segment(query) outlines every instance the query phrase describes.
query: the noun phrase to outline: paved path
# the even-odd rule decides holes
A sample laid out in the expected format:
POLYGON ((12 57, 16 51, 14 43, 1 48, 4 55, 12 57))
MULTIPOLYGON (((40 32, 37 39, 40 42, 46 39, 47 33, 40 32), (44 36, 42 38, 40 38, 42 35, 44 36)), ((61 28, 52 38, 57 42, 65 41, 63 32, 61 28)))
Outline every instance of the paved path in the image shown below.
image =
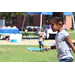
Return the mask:
MULTIPOLYGON (((0 40, 0 45, 38 45, 38 39, 26 39, 24 40, 20 41, 22 42, 13 43, 8 40, 0 40)), ((45 40, 44 45, 48 45, 50 43, 55 43, 55 40, 45 40)), ((71 40, 74 42, 75 42, 75 40, 71 40)))
MULTIPOLYGON (((0 45, 38 45, 38 39, 26 39, 24 40, 20 41, 22 42, 13 43, 8 40, 0 40, 0 45)), ((50 43, 55 43, 55 40, 45 40, 44 44, 47 45, 50 43)))

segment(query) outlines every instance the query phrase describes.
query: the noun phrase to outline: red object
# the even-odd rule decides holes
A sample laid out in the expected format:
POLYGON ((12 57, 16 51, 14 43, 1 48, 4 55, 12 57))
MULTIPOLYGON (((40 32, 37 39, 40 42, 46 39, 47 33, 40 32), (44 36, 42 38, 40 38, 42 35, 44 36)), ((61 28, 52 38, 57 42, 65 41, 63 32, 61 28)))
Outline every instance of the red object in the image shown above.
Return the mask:
POLYGON ((9 38, 5 39, 8 40, 9 40, 9 38))

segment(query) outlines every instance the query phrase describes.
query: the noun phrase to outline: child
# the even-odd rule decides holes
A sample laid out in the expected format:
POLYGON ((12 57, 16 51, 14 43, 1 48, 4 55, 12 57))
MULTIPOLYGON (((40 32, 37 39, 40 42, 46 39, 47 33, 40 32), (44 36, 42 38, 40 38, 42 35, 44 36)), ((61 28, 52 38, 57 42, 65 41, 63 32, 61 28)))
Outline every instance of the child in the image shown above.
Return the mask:
MULTIPOLYGON (((44 31, 44 26, 43 28, 42 26, 41 31, 38 32, 39 38, 38 42, 39 40, 39 48, 41 48, 41 44, 44 49, 44 41, 46 37, 46 33, 44 31)), ((41 50, 40 49, 40 51, 41 51, 41 50)), ((44 53, 44 50, 43 51, 44 53)))
POLYGON ((73 51, 75 54, 75 46, 74 46, 70 37, 68 33, 64 30, 63 29, 63 13, 61 12, 54 12, 53 14, 50 22, 52 30, 54 31, 52 32, 58 31, 58 33, 57 33, 55 38, 56 44, 56 46, 52 47, 53 46, 49 47, 46 48, 50 48, 45 50, 48 51, 52 49, 57 49, 57 50, 58 55, 57 56, 59 60, 59 62, 72 62, 73 60, 73 56, 71 51, 71 47, 73 51))

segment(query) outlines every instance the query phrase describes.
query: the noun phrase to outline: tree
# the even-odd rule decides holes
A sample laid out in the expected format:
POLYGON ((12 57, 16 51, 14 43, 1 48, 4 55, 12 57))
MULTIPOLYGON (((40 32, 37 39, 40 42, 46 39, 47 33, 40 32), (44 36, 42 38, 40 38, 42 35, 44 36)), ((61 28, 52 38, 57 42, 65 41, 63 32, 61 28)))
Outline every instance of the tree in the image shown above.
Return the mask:
POLYGON ((24 17, 25 13, 26 12, 0 12, 0 17, 2 17, 4 19, 12 19, 13 17, 17 17, 19 15, 23 15, 24 17))
POLYGON ((6 19, 10 19, 10 22, 9 20, 8 25, 12 25, 12 18, 17 17, 19 15, 23 15, 24 17, 25 13, 26 12, 0 12, 0 17, 6 20, 6 19))
POLYGON ((75 12, 73 12, 74 17, 75 16, 75 12))

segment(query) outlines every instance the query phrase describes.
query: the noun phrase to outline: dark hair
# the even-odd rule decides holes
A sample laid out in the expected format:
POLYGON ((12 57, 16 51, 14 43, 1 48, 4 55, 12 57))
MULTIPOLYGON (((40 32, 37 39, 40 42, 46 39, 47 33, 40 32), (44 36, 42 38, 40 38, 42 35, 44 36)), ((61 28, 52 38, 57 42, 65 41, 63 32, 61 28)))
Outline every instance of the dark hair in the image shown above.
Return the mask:
POLYGON ((54 19, 57 24, 59 21, 62 21, 63 25, 64 24, 63 20, 64 14, 63 16, 63 12, 53 12, 52 18, 50 19, 54 19))
POLYGON ((43 29, 45 28, 43 27, 42 27, 43 29))

